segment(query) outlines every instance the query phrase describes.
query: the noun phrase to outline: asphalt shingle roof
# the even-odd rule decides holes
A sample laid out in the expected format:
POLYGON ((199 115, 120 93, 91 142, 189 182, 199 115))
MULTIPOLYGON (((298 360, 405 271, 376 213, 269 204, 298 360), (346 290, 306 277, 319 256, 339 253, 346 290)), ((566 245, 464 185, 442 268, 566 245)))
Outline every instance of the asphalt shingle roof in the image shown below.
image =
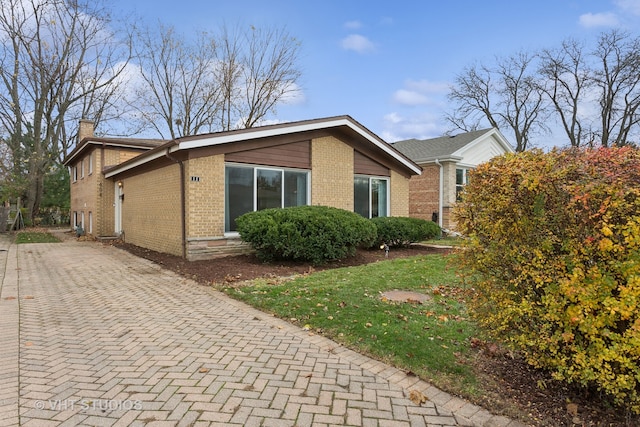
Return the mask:
POLYGON ((493 129, 490 128, 481 130, 473 131, 451 136, 446 136, 423 140, 413 139, 398 141, 392 144, 392 146, 415 162, 423 160, 449 156, 493 129))

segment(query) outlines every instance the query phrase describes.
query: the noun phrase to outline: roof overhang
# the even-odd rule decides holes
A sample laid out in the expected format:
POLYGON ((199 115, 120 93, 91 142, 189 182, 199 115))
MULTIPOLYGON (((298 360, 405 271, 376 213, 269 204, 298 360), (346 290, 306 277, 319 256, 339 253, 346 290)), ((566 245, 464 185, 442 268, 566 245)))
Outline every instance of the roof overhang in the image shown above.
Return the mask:
POLYGON ((390 145, 348 116, 336 117, 258 127, 211 134, 179 138, 163 146, 153 149, 117 166, 105 173, 105 177, 109 178, 131 170, 149 162, 180 151, 215 146, 237 142, 254 140, 285 135, 346 127, 382 151, 416 175, 421 175, 421 168, 416 164, 390 145))
POLYGON ((86 138, 81 141, 63 161, 63 165, 67 166, 79 157, 91 146, 102 147, 107 146, 112 147, 134 149, 145 150, 149 150, 158 146, 158 144, 146 143, 141 141, 139 142, 131 140, 121 140, 113 138, 86 138))

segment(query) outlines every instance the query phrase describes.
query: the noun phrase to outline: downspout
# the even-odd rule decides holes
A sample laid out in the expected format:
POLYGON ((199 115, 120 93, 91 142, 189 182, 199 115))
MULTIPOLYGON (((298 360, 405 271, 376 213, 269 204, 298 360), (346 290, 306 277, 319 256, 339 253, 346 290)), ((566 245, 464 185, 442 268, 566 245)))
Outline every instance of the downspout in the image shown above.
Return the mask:
POLYGON ((443 221, 442 217, 443 213, 444 187, 444 173, 443 166, 437 158, 435 160, 435 164, 439 166, 439 198, 438 225, 442 228, 443 221))
POLYGON ((170 148, 172 147, 167 147, 165 155, 168 159, 179 165, 180 171, 180 181, 181 215, 181 237, 182 255, 183 259, 187 259, 186 236, 186 194, 184 174, 184 162, 170 155, 170 148))

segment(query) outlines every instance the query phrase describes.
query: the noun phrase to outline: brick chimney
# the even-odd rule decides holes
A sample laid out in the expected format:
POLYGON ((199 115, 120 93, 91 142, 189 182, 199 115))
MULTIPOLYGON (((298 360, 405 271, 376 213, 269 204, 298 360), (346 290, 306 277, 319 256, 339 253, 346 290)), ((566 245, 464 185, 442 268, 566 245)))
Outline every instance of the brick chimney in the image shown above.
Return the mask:
POLYGON ((86 119, 81 119, 79 123, 78 138, 78 142, 82 141, 85 138, 94 136, 94 122, 86 119))

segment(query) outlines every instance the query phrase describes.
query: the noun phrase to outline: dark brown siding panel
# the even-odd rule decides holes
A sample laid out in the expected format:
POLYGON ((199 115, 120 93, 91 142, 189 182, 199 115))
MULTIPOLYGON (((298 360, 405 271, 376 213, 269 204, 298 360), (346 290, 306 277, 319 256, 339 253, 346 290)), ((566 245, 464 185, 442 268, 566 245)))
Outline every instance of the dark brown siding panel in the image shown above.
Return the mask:
POLYGON ((356 174, 360 174, 382 176, 390 176, 390 170, 386 167, 357 151, 355 151, 354 162, 354 170, 356 174))
POLYGON ((225 161, 232 162, 255 164, 269 166, 288 167, 293 168, 310 169, 311 165, 310 146, 310 141, 302 141, 293 143, 277 145, 268 147, 244 151, 229 153, 225 154, 225 161))

